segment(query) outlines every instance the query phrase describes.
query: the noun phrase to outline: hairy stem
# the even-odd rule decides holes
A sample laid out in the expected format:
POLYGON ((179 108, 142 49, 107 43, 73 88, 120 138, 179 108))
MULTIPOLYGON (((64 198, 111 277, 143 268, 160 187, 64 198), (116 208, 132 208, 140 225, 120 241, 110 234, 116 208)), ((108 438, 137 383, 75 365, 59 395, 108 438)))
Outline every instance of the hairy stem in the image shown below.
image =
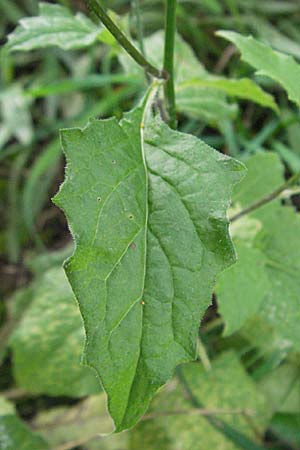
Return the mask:
POLYGON ((284 191, 295 183, 300 177, 300 173, 297 173, 291 177, 281 186, 272 192, 272 193, 265 196, 260 199, 230 218, 230 222, 233 222, 261 207, 270 202, 274 200, 284 191))
POLYGON ((126 36, 112 20, 108 15, 100 4, 98 0, 85 0, 85 2, 90 11, 94 13, 101 21, 127 53, 149 74, 156 78, 163 79, 167 78, 165 72, 158 69, 152 65, 134 45, 130 42, 126 36))
POLYGON ((167 105, 169 116, 169 124, 171 128, 176 129, 176 105, 175 100, 174 77, 174 53, 175 41, 176 19, 176 10, 177 0, 166 0, 166 17, 165 34, 164 57, 164 72, 168 74, 168 78, 164 88, 167 105))

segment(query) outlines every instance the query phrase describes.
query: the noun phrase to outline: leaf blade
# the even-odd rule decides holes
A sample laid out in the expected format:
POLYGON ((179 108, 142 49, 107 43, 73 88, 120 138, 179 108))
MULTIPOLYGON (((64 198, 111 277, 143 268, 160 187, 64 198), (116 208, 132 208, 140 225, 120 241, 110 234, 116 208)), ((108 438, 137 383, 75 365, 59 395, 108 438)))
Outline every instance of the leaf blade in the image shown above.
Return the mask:
POLYGON ((234 261, 235 257, 229 236, 226 212, 232 187, 240 179, 243 168, 240 164, 218 153, 194 137, 172 131, 158 119, 149 121, 142 133, 144 110, 140 107, 127 114, 120 123, 113 119, 92 122, 83 130, 74 129, 62 133, 63 146, 67 159, 66 180, 54 202, 64 209, 77 244, 76 252, 66 264, 67 274, 80 305, 87 333, 84 361, 96 369, 108 394, 109 409, 118 431, 132 426, 145 411, 154 392, 170 378, 177 364, 194 358, 196 336, 200 318, 208 305, 216 273, 234 261), (209 192, 207 173, 208 177, 217 187, 209 192), (84 168, 84 174, 80 176, 80 167, 84 168))

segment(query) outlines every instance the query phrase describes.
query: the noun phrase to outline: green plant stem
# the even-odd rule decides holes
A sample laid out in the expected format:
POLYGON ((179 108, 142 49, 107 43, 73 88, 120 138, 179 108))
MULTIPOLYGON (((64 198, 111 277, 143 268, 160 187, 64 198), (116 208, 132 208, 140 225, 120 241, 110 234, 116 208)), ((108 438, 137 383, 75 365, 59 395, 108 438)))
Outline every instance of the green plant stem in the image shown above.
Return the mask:
POLYGON ((300 177, 300 173, 297 173, 291 177, 281 186, 275 190, 271 193, 260 199, 256 202, 249 206, 230 218, 230 222, 233 222, 250 213, 257 209, 274 200, 284 191, 295 183, 300 177))
POLYGON ((166 0, 166 16, 165 33, 164 56, 164 72, 168 74, 168 78, 165 84, 164 90, 166 99, 169 116, 169 124, 171 128, 176 129, 176 105, 175 100, 174 77, 174 54, 175 42, 176 20, 176 10, 177 0, 166 0))
POLYGON ((126 36, 112 20, 105 11, 98 1, 99 0, 85 0, 85 2, 90 11, 96 15, 115 38, 122 47, 143 69, 148 73, 154 77, 160 79, 166 79, 167 77, 164 71, 162 71, 153 66, 142 54, 128 39, 126 36))

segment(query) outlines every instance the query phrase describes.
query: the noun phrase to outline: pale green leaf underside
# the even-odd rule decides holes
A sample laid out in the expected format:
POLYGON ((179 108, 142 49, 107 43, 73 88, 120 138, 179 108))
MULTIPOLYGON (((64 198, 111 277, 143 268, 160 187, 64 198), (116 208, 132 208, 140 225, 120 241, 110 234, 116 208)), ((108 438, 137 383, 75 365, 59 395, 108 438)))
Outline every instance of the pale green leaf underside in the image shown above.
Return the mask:
POLYGON ((118 431, 132 426, 145 411, 154 392, 170 378, 177 364, 194 358, 196 337, 200 319, 209 304, 216 274, 234 261, 235 256, 229 236, 226 214, 233 185, 243 176, 243 165, 215 151, 196 138, 170 130, 160 119, 152 119, 146 124, 145 137, 141 138, 142 107, 127 114, 119 124, 116 119, 91 122, 84 130, 74 129, 62 131, 62 142, 67 161, 66 180, 54 201, 65 210, 76 244, 76 251, 66 265, 66 271, 81 308, 87 335, 85 354, 85 362, 97 369, 108 396, 109 409, 118 431))
POLYGON ((30 18, 21 19, 18 26, 13 33, 8 36, 8 48, 13 51, 26 51, 53 46, 57 46, 65 50, 75 49, 87 47, 95 42, 103 29, 97 27, 92 21, 79 12, 75 17, 66 7, 41 2, 39 5, 39 16, 30 18))
POLYGON ((294 102, 299 106, 300 104, 300 87, 299 83, 300 73, 300 66, 292 57, 280 52, 274 50, 269 46, 255 39, 251 36, 246 37, 238 33, 230 31, 220 31, 216 34, 235 44, 241 53, 243 60, 244 60, 255 68, 261 74, 269 77, 281 84, 282 86, 287 92, 289 99, 294 102))

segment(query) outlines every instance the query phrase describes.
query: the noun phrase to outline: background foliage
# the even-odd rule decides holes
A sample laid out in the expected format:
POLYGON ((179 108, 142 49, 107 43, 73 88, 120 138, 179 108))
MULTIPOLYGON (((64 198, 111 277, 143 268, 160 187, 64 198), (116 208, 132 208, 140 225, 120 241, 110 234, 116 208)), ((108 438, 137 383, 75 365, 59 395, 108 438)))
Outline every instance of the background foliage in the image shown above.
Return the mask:
MULTIPOLYGON (((213 301, 199 327, 198 361, 179 367, 173 379, 157 394, 143 420, 132 431, 106 437, 97 434, 111 432, 112 424, 106 412, 105 397, 94 371, 80 364, 84 333, 78 308, 61 266, 63 261, 73 250, 64 215, 50 202, 63 179, 64 165, 57 129, 85 125, 90 117, 122 117, 122 113, 135 106, 145 91, 145 74, 123 52, 109 33, 95 20, 88 18, 83 2, 64 0, 40 4, 36 0, 0 1, 1 65, 0 122, 0 204, 2 220, 0 226, 1 270, 0 339, 0 449, 169 449, 298 449, 300 444, 299 291, 300 247, 299 188, 289 185, 275 200, 231 223, 231 231, 239 261, 218 277, 213 301)), ((243 161, 249 171, 234 191, 230 217, 282 186, 286 179, 300 172, 299 72, 300 44, 300 13, 298 0, 179 1, 177 27, 175 73, 179 130, 197 136, 218 150, 243 161)), ((145 0, 141 2, 141 18, 145 36, 144 45, 147 56, 157 66, 162 61, 163 29, 162 1, 145 0)), ((135 0, 106 2, 118 24, 137 42, 139 34, 135 0)))

